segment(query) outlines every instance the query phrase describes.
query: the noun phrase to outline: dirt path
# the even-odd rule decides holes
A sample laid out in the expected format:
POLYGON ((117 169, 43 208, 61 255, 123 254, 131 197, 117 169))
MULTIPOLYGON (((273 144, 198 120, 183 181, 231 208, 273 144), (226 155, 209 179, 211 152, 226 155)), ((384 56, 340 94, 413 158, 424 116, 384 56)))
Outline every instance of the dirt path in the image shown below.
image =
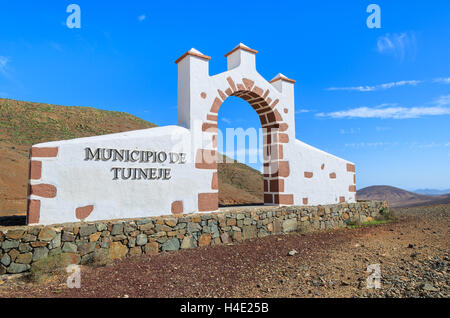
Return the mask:
POLYGON ((397 211, 398 221, 390 224, 301 235, 297 234, 269 237, 245 242, 232 246, 215 246, 149 256, 130 258, 99 268, 82 267, 81 289, 70 289, 65 286, 66 275, 55 276, 52 280, 37 284, 24 281, 5 281, 0 286, 0 297, 449 297, 450 285, 449 261, 450 233, 450 205, 405 209, 397 211), (369 274, 366 270, 370 264, 378 264, 381 271, 381 289, 366 289, 366 280, 369 274), (293 250, 298 252, 292 256, 287 255, 293 250))

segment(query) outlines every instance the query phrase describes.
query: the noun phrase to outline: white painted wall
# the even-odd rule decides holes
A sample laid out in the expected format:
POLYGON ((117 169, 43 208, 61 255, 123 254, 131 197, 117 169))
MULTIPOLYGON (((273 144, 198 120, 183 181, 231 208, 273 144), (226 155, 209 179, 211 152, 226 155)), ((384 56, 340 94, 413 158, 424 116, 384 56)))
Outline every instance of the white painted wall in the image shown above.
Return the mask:
POLYGON ((294 194, 294 205, 303 205, 302 198, 308 198, 308 205, 322 205, 339 203, 339 197, 344 195, 346 202, 351 203, 356 202, 355 193, 349 191, 349 186, 354 184, 353 179, 354 173, 347 172, 347 163, 352 163, 315 148, 296 139, 295 142, 289 145, 288 150, 289 159, 292 163, 291 168, 291 176, 285 181, 286 191, 294 194), (313 172, 313 178, 304 178, 304 171, 313 172), (333 172, 336 173, 336 179, 330 179, 329 175, 333 172), (324 163, 324 170, 320 169, 324 163))
POLYGON ((173 201, 183 200, 184 213, 197 211, 197 196, 195 191, 206 191, 210 188, 210 184, 198 169, 194 169, 190 148, 191 136, 189 130, 176 126, 166 126, 115 134, 38 144, 34 147, 59 147, 57 158, 33 158, 42 161, 42 178, 38 180, 31 180, 31 184, 51 184, 57 186, 57 194, 55 198, 43 198, 33 195, 29 198, 41 200, 40 224, 49 224, 78 221, 75 216, 75 208, 94 204, 94 210, 85 221, 165 215, 171 214, 171 205, 173 201), (108 148, 142 150, 174 152, 186 152, 188 156, 186 164, 152 163, 133 163, 105 161, 85 161, 85 147, 98 148, 108 148), (113 174, 110 170, 112 167, 171 168, 171 180, 112 180, 113 174))

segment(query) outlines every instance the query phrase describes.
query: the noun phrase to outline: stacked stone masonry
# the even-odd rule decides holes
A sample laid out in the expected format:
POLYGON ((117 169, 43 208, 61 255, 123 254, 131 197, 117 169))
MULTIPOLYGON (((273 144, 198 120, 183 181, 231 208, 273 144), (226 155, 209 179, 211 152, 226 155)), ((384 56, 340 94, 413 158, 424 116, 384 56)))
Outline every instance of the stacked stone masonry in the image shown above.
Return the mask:
POLYGON ((292 232, 343 228, 349 223, 357 221, 364 222, 377 217, 382 209, 388 209, 387 202, 375 201, 319 206, 299 206, 245 208, 209 213, 164 216, 134 219, 71 223, 47 226, 26 226, 0 227, 0 275, 29 272, 33 265, 47 257, 58 256, 73 264, 90 264, 99 254, 111 259, 145 254, 152 255, 164 252, 204 246, 236 243, 244 240, 292 232))

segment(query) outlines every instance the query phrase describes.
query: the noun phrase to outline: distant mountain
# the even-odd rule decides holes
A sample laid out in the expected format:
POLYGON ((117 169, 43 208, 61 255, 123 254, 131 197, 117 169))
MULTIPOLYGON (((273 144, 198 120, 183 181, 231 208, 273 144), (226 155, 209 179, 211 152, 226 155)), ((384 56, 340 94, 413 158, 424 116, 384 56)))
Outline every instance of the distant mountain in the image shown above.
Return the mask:
POLYGON ((390 207, 408 207, 425 205, 442 204, 450 204, 450 194, 446 194, 437 196, 426 195, 420 194, 413 192, 408 191, 398 188, 390 186, 372 186, 361 189, 357 191, 357 200, 388 200, 390 207))
POLYGON ((450 189, 439 190, 435 189, 420 189, 413 191, 413 192, 426 195, 439 195, 448 194, 450 193, 450 189))

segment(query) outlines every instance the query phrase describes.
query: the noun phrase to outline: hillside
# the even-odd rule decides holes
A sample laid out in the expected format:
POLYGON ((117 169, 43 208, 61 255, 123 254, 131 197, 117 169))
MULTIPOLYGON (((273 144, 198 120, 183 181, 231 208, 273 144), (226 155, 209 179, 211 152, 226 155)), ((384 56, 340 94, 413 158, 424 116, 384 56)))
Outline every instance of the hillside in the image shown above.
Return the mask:
MULTIPOLYGON (((92 136, 155 127, 155 124, 148 122, 127 113, 101 110, 89 107, 65 106, 20 101, 0 98, 0 216, 19 214, 24 214, 26 210, 26 201, 28 177, 28 158, 30 145, 42 142, 92 136)), ((230 164, 219 164, 219 204, 261 203, 263 186, 262 176, 259 172, 241 163, 234 163, 230 164)))
POLYGON ((444 204, 450 203, 450 194, 446 194, 437 196, 425 195, 407 191, 399 188, 388 186, 370 186, 357 191, 357 196, 358 200, 388 200, 390 207, 409 207, 425 205, 444 204))
POLYGON ((222 159, 218 165, 219 189, 219 204, 222 205, 249 204, 248 203, 256 204, 264 202, 263 197, 263 177, 260 172, 244 164, 238 162, 223 155, 221 155, 222 159))
POLYGON ((89 107, 65 106, 19 101, 0 98, 0 215, 7 215, 25 213, 28 177, 28 159, 29 149, 32 144, 49 141, 91 136, 155 127, 156 125, 126 113, 101 110, 89 107))

